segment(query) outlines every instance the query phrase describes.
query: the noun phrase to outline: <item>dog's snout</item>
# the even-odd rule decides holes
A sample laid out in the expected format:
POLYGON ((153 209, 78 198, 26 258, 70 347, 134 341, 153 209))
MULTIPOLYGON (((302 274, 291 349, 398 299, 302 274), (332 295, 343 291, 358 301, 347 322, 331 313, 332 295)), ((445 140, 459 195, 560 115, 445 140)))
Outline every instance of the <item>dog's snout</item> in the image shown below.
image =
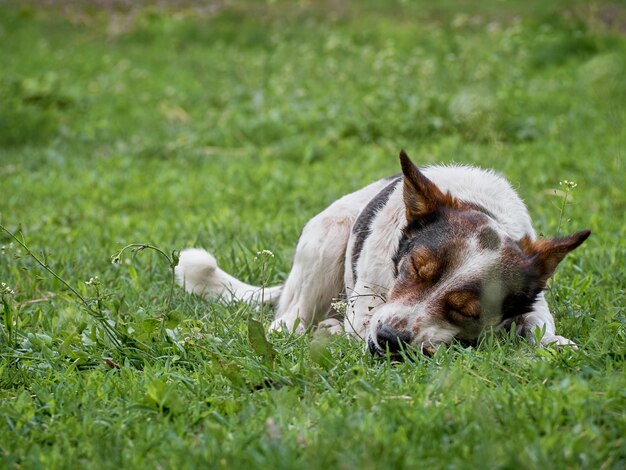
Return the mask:
POLYGON ((396 330, 388 325, 383 324, 378 329, 376 336, 376 340, 380 349, 376 352, 384 352, 388 351, 393 354, 400 352, 403 349, 411 342, 411 336, 409 332, 396 330))

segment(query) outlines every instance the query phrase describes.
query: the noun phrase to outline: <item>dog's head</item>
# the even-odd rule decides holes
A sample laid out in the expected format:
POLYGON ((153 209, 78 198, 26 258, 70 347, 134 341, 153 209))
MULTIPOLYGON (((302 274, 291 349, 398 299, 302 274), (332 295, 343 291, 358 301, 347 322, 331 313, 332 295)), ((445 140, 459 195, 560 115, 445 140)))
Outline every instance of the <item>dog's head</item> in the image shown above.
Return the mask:
POLYGON ((487 327, 499 325, 507 320, 530 312, 534 303, 562 259, 591 235, 589 230, 550 240, 533 240, 527 236, 517 241, 508 236, 484 208, 456 199, 448 193, 444 193, 416 168, 403 151, 400 156, 404 178, 404 200, 407 222, 394 260, 396 276, 386 303, 373 312, 367 338, 369 348, 374 353, 396 352, 405 344, 431 353, 439 344, 449 344, 454 338, 473 342, 487 327))

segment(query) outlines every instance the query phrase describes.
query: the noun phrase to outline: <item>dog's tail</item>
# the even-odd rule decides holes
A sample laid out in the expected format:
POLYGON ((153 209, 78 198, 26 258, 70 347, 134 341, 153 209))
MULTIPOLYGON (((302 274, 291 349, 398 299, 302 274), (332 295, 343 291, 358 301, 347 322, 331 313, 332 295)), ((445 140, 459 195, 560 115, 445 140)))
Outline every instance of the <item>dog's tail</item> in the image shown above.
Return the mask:
POLYGON ((252 303, 260 303, 277 304, 282 290, 282 285, 264 288, 247 284, 235 278, 219 268, 215 259, 209 252, 201 249, 190 248, 183 250, 180 254, 178 264, 175 269, 177 282, 188 292, 201 296, 207 299, 219 299, 227 302, 237 300, 252 303))

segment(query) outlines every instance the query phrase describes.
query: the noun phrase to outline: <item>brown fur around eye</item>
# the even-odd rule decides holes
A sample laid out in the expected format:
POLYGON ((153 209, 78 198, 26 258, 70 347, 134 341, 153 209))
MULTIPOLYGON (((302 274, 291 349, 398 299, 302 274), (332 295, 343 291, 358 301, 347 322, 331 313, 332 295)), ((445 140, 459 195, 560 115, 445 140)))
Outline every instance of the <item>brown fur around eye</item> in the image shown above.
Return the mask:
POLYGON ((446 296, 445 301, 447 308, 453 310, 466 317, 473 318, 478 318, 480 315, 480 304, 479 300, 474 293, 463 291, 451 292, 446 296))
POLYGON ((433 254, 427 250, 420 250, 412 255, 412 259, 417 275, 421 281, 428 282, 435 282, 439 269, 439 265, 433 254))

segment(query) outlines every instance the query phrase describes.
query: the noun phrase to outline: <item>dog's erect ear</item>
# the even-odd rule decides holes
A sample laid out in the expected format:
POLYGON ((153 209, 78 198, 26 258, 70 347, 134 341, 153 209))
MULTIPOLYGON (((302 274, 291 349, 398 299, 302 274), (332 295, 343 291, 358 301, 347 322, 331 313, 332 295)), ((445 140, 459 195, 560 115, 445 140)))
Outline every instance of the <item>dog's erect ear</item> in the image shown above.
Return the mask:
POLYGON ((454 199, 449 194, 445 194, 416 167, 405 152, 401 149, 400 158, 404 178, 404 202, 406 210, 406 216, 408 221, 414 220, 429 214, 435 211, 443 205, 454 206, 454 199))
POLYGON ((531 240, 527 235, 519 241, 519 246, 526 255, 530 257, 532 261, 539 273, 542 282, 546 282, 553 274, 557 266, 565 257, 569 253, 582 244, 591 234, 591 230, 584 230, 567 236, 546 240, 531 240))

